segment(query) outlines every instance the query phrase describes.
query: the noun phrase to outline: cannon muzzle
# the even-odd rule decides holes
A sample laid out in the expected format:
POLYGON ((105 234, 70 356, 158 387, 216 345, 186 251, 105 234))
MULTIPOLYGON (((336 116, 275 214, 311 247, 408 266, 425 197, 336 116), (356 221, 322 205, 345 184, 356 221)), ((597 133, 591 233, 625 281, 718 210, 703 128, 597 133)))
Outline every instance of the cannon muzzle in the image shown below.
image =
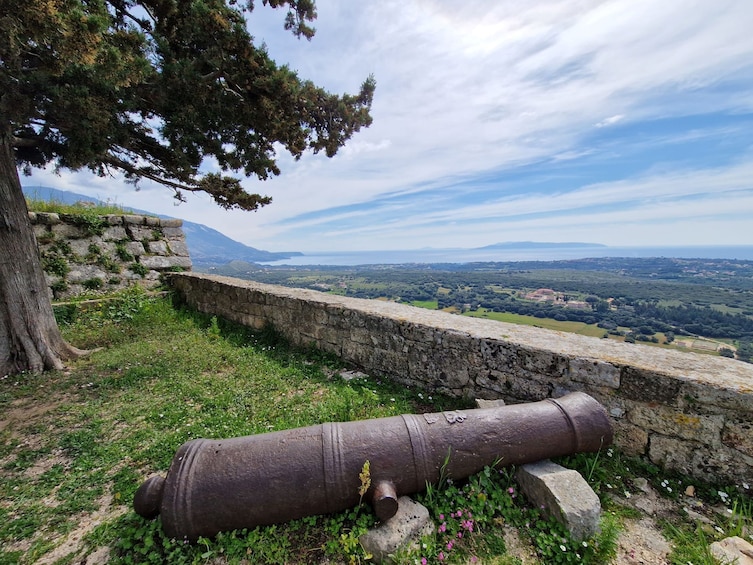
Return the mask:
POLYGON ((134 499, 135 512, 149 519, 160 514, 166 535, 195 541, 199 536, 210 537, 220 532, 283 522, 307 516, 342 511, 359 503, 365 461, 369 461, 370 486, 364 498, 371 502, 379 519, 386 520, 396 513, 398 497, 415 493, 439 481, 440 475, 457 479, 465 478, 490 465, 516 465, 579 452, 595 452, 612 443, 612 427, 604 408, 585 393, 572 393, 561 398, 501 407, 393 417, 343 423, 332 423, 230 439, 194 439, 179 447, 165 479, 154 475, 139 487, 134 499))

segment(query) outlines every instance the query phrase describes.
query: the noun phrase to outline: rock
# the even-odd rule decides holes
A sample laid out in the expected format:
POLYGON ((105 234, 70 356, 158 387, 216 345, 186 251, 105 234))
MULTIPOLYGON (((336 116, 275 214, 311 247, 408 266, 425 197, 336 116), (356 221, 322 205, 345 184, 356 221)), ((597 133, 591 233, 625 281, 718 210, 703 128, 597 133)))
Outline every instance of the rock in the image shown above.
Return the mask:
POLYGON ((493 408, 498 407, 505 406, 505 403, 503 399, 488 400, 479 398, 475 399, 476 407, 480 409, 493 408))
POLYGON ((710 551, 714 557, 725 563, 729 563, 733 565, 753 565, 753 546, 745 540, 737 536, 732 536, 711 544, 710 551))
POLYGON ((636 477, 633 481, 634 486, 642 492, 648 494, 650 493, 652 489, 649 485, 648 480, 642 477, 636 477))
POLYGON ((601 508, 599 498, 577 471, 567 469, 548 460, 523 465, 516 474, 517 480, 521 490, 530 501, 537 506, 542 507, 547 515, 551 516, 567 527, 574 539, 579 540, 587 539, 598 531, 601 508))
POLYGON ((431 535, 435 532, 435 526, 430 517, 427 508, 406 496, 398 498, 398 510, 394 516, 361 536, 359 540, 366 552, 372 555, 373 561, 377 563, 393 563, 392 556, 400 549, 409 547, 413 544, 417 544, 422 536, 431 535))
POLYGON ((361 379, 368 378, 368 375, 362 372, 358 371, 345 370, 345 371, 340 372, 340 377, 346 381, 350 381, 356 379, 361 379))

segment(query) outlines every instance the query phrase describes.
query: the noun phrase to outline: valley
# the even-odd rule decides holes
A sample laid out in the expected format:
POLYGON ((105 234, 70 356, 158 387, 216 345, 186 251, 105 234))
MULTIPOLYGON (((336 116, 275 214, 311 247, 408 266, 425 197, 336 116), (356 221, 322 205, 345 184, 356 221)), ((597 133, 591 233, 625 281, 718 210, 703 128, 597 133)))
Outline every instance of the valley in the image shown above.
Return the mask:
POLYGON ((361 298, 390 300, 457 314, 542 327, 632 343, 636 342, 731 357, 750 362, 753 355, 753 261, 721 259, 635 258, 610 257, 561 261, 379 265, 344 267, 272 267, 237 261, 201 269, 207 272, 361 298))

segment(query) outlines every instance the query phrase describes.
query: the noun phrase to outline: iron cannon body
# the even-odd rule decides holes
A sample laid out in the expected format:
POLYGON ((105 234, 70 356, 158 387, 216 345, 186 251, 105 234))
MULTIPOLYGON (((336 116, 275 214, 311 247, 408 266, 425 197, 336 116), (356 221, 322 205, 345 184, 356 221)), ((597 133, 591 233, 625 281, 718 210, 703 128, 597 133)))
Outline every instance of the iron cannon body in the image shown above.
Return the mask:
POLYGON ((585 393, 572 393, 560 398, 500 407, 392 417, 342 423, 331 423, 230 439, 197 439, 186 442, 177 450, 165 479, 155 475, 142 484, 134 497, 135 512, 150 519, 159 513, 167 536, 195 541, 200 536, 211 537, 219 532, 279 523, 307 516, 337 512, 355 506, 361 499, 359 492, 365 461, 369 461, 370 486, 364 498, 372 504, 378 517, 384 521, 396 513, 398 497, 415 493, 440 480, 440 475, 457 479, 465 478, 490 465, 516 465, 579 452, 595 452, 612 443, 612 426, 603 406, 585 393))

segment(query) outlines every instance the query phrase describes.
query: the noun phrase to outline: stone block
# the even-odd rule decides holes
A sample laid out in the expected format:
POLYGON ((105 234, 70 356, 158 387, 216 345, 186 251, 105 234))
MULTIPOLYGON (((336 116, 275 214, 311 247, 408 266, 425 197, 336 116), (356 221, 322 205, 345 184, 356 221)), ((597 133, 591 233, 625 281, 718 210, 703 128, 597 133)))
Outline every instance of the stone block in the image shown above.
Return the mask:
POLYGON ((127 225, 127 231, 130 235, 131 239, 139 241, 145 240, 150 241, 154 239, 153 235, 154 228, 148 226, 142 225, 127 225))
POLYGON ((157 217, 156 217, 149 216, 145 217, 145 225, 155 228, 160 226, 161 224, 160 219, 157 217))
POLYGON ((153 241, 147 242, 148 252, 153 254, 160 255, 168 255, 169 253, 168 247, 165 241, 159 240, 161 241, 153 241))
POLYGON ((687 414, 656 403, 637 403, 629 409, 627 416, 629 421, 636 426, 670 436, 676 436, 684 439, 696 441, 709 445, 719 445, 721 438, 721 433, 724 422, 724 417, 720 415, 714 415, 706 416, 694 414, 687 414))
POLYGON ((658 373, 630 367, 623 367, 619 390, 622 396, 630 400, 668 404, 672 404, 676 402, 681 385, 680 381, 658 373))
POLYGON ((526 402, 537 401, 550 397, 552 388, 549 383, 539 381, 523 376, 523 378, 516 376, 508 379, 506 386, 507 390, 504 395, 526 402))
POLYGON ((711 544, 710 549, 712 555, 722 563, 728 563, 734 565, 753 565, 753 545, 742 538, 738 536, 732 536, 711 544))
POLYGON ((607 387, 615 389, 619 388, 620 384, 620 369, 610 363, 593 359, 575 358, 569 360, 569 376, 571 380, 585 383, 600 387, 607 387))
POLYGON ((54 225, 62 223, 60 217, 57 213, 36 213, 37 223, 48 225, 54 225))
POLYGON ((49 237, 50 232, 47 226, 43 224, 36 223, 32 225, 34 234, 37 239, 49 237))
POLYGON ((105 229, 102 236, 103 239, 113 241, 120 241, 125 239, 128 237, 125 228, 121 225, 114 225, 110 227, 105 229))
POLYGON ((171 218, 159 218, 159 225, 165 228, 180 228, 183 223, 183 219, 171 218))
POLYGON ((545 513, 563 524, 575 540, 585 540, 598 532, 601 509, 599 498, 577 471, 567 469, 548 460, 524 465, 515 474, 521 490, 531 503, 539 507, 543 507, 545 513))
POLYGON ((171 268, 178 267, 190 270, 191 264, 190 258, 186 257, 168 256, 142 256, 140 259, 140 263, 150 269, 159 270, 166 270, 171 268))
POLYGON ((79 239, 85 237, 84 232, 77 226, 65 223, 60 223, 52 225, 51 229, 57 238, 64 239, 79 239))
POLYGON ((174 239, 184 239, 185 235, 181 227, 177 227, 165 226, 163 222, 162 232, 165 237, 171 240, 174 239))
POLYGON ((190 255, 188 247, 184 240, 171 240, 168 245, 170 253, 174 255, 187 257, 190 255))
POLYGON ((641 456, 645 455, 648 447, 649 433, 645 430, 621 420, 617 422, 613 420, 614 432, 614 442, 625 454, 633 456, 641 456))
POLYGON ((492 408, 501 407, 505 406, 505 401, 502 399, 487 400, 489 399, 476 398, 475 401, 476 407, 480 409, 485 409, 492 408))
POLYGON ((68 241, 72 253, 82 260, 89 254, 89 248, 92 244, 97 246, 101 249, 101 241, 97 238, 89 238, 85 239, 73 239, 68 241))
POLYGON ((740 481, 753 480, 753 459, 734 449, 723 446, 711 446, 701 443, 652 433, 649 440, 649 459, 661 467, 675 471, 711 482, 719 482, 720 477, 728 478, 738 485, 740 481))
POLYGON ((713 386, 708 383, 688 381, 682 385, 681 394, 686 401, 702 407, 714 407, 716 412, 720 408, 743 414, 753 419, 753 403, 751 399, 753 388, 750 384, 750 377, 743 377, 739 380, 746 383, 742 386, 722 373, 719 377, 719 383, 713 386))
POLYGON ((145 221, 145 217, 141 215, 123 215, 123 223, 133 226, 134 225, 143 225, 145 221))
POLYGON ((142 243, 138 241, 130 241, 125 244, 125 250, 130 254, 135 257, 140 257, 146 253, 145 249, 142 243))
POLYGON ((425 507, 406 496, 398 498, 398 510, 394 516, 361 536, 359 540, 366 552, 371 554, 374 562, 388 564, 395 563, 395 553, 402 549, 407 549, 419 543, 422 536, 434 535, 436 529, 425 507))
POLYGON ((722 434, 722 442, 726 445, 735 449, 753 458, 753 422, 747 421, 726 422, 722 434))
POLYGON ((72 265, 71 271, 67 274, 67 280, 72 284, 79 284, 85 281, 97 278, 101 279, 104 283, 106 281, 111 277, 103 269, 96 265, 72 265))

